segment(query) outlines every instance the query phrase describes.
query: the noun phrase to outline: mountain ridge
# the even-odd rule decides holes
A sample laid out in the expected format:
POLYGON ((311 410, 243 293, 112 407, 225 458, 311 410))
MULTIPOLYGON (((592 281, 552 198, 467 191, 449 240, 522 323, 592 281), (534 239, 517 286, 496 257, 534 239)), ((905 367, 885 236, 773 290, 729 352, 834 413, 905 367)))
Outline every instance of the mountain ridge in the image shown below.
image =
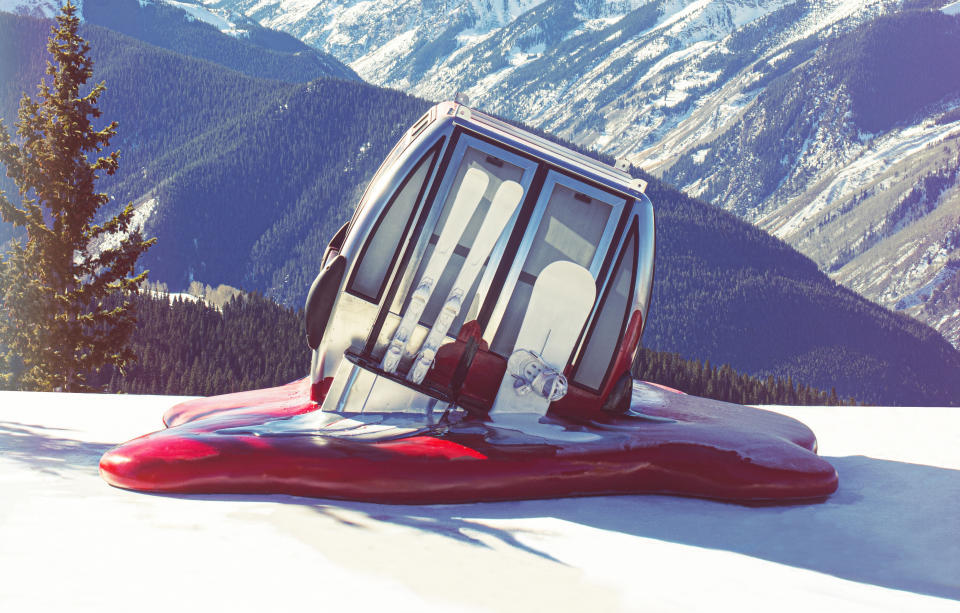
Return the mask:
MULTIPOLYGON (((138 147, 121 160, 119 176, 106 188, 121 202, 131 200, 148 207, 145 229, 161 237, 143 263, 154 272, 153 278, 177 289, 195 278, 259 290, 284 303, 299 306, 317 270, 327 240, 352 211, 362 189, 398 137, 430 104, 412 96, 356 82, 328 79, 293 85, 254 79, 215 65, 175 54, 95 26, 85 26, 97 54, 96 77, 108 79, 103 102, 104 119, 121 119, 121 130, 143 124, 134 142, 138 147), (185 91, 195 91, 186 104, 176 92, 143 87, 159 77, 177 81, 185 91), (204 104, 205 96, 220 95, 230 87, 238 104, 227 109, 204 104), (130 57, 138 57, 136 74, 128 70, 130 57)), ((648 192, 657 210, 657 272, 645 346, 732 367, 757 376, 778 375, 874 403, 950 405, 960 397, 960 355, 930 328, 879 308, 822 275, 813 262, 781 241, 721 210, 681 194, 648 174, 637 172, 650 181, 648 192), (844 371, 836 365, 837 345, 845 346, 844 371)), ((34 27, 38 56, 42 57, 43 32, 34 20, 0 16, 0 32, 34 27)), ((37 82, 23 71, 23 88, 37 82)))
POLYGON ((728 129, 709 142, 694 145, 661 172, 663 177, 692 193, 728 208, 808 253, 834 278, 877 302, 919 317, 934 325, 956 345, 960 343, 960 308, 947 302, 928 302, 933 291, 957 296, 960 280, 948 264, 960 254, 951 237, 960 227, 960 185, 957 175, 960 128, 956 111, 960 106, 960 81, 953 70, 945 74, 923 69, 960 52, 960 20, 935 12, 913 12, 882 17, 832 41, 814 54, 806 65, 780 75, 728 129), (785 120, 776 115, 789 111, 795 116, 785 120))
MULTIPOLYGON (((387 0, 373 10, 354 0, 324 0, 306 5, 288 0, 204 0, 207 6, 229 8, 294 35, 343 59, 367 80, 435 100, 465 91, 479 108, 549 131, 577 143, 626 159, 787 239, 840 281, 873 300, 895 309, 937 289, 943 295, 960 295, 960 279, 946 265, 954 251, 937 255, 933 267, 925 261, 937 241, 915 238, 907 245, 908 233, 875 250, 870 243, 877 231, 861 228, 846 237, 828 228, 829 244, 776 228, 790 210, 795 214, 821 183, 827 190, 829 169, 856 167, 863 141, 878 141, 904 128, 894 104, 942 82, 941 97, 957 96, 947 113, 960 106, 960 90, 937 58, 956 58, 956 49, 943 50, 895 77, 886 68, 902 69, 901 53, 941 40, 936 28, 952 19, 957 10, 937 11, 947 0, 615 0, 535 0, 508 3, 387 0), (708 160, 709 144, 730 134, 733 143, 744 114, 760 112, 766 99, 775 101, 764 109, 780 131, 767 128, 770 153, 742 159, 740 149, 708 160), (707 185, 711 178, 735 173, 751 186, 746 201, 738 190, 714 193, 707 185), (833 75, 810 67, 829 50, 849 65, 832 67, 833 75), (883 286, 861 280, 885 270, 897 270, 883 286), (795 96, 783 90, 783 80, 811 84, 795 96), (896 88, 902 76, 915 85, 925 73, 931 77, 923 87, 896 88), (903 249, 913 249, 908 267, 900 262, 903 249), (858 259, 841 271, 838 256, 858 259), (821 116, 809 117, 806 112, 815 106, 821 116), (791 199, 780 197, 791 189, 798 194, 791 199), (836 87, 820 87, 829 79, 836 87), (870 37, 889 44, 874 45, 870 37)), ((960 309, 928 298, 903 310, 933 325, 960 348, 960 309)), ((930 164, 926 170, 916 169, 892 188, 905 199, 943 162, 920 156, 912 164, 930 164)), ((950 211, 933 231, 942 245, 958 217, 953 192, 945 196, 950 211)), ((885 214, 896 204, 868 204, 862 215, 885 214)), ((879 171, 907 172, 876 157, 879 171)), ((913 126, 939 121, 935 113, 915 119, 913 126)), ((940 138, 928 130, 927 143, 940 138)))
MULTIPOLYGON (((331 55, 312 48, 288 34, 263 27, 253 20, 224 10, 211 10, 191 1, 163 0, 85 0, 76 3, 80 9, 79 16, 84 23, 102 26, 165 49, 217 63, 250 76, 296 82, 305 82, 321 76, 358 80, 357 74, 331 55)), ((59 10, 56 3, 39 0, 0 0, 0 11, 40 18, 52 18, 59 10)))

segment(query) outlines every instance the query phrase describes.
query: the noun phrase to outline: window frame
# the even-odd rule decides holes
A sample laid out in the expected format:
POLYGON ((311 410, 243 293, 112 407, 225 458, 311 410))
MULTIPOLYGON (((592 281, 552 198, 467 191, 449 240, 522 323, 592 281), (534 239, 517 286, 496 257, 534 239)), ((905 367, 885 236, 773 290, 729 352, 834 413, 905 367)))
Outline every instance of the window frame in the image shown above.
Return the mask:
POLYGON ((525 227, 523 237, 513 257, 513 261, 499 290, 499 296, 484 330, 483 338, 491 347, 505 315, 537 233, 537 228, 542 221, 556 185, 560 185, 577 193, 581 193, 610 207, 611 210, 588 270, 596 281, 604 267, 606 256, 609 251, 602 248, 603 244, 610 244, 616 236, 624 212, 629 201, 626 197, 598 187, 583 179, 564 173, 560 169, 547 165, 545 178, 532 214, 525 227))
POLYGON ((637 220, 633 219, 617 249, 615 259, 609 271, 603 293, 598 300, 585 334, 579 342, 577 351, 571 367, 570 382, 597 395, 604 389, 611 375, 610 371, 618 355, 619 345, 615 346, 608 361, 599 387, 595 388, 581 381, 577 377, 584 362, 589 343, 600 321, 603 310, 613 290, 618 272, 627 255, 631 241, 634 241, 634 256, 629 264, 632 270, 626 304, 617 337, 622 340, 634 309, 636 301, 635 297, 640 263, 640 234, 637 220))
POLYGON ((404 246, 413 223, 423 203, 424 196, 433 182, 438 159, 444 140, 440 140, 419 158, 391 195, 386 205, 384 205, 367 236, 356 260, 352 263, 350 277, 344 290, 349 294, 376 305, 383 299, 386 287, 396 268, 399 255, 404 246), (399 241, 380 281, 376 296, 369 296, 354 287, 362 263, 382 224, 399 196, 413 177, 421 168, 424 163, 429 163, 423 184, 421 185, 405 224, 399 241))
MULTIPOLYGON (((516 153, 502 143, 490 142, 468 133, 463 133, 457 139, 445 169, 458 168, 469 148, 494 157, 521 169, 522 173, 520 184, 524 191, 523 199, 505 225, 505 229, 491 251, 488 261, 497 265, 487 265, 479 280, 476 294, 486 300, 495 272, 502 260, 511 235, 517 224, 523 203, 530 191, 531 185, 538 169, 538 161, 516 153)), ((457 172, 445 172, 444 178, 439 185, 436 193, 432 199, 431 209, 428 214, 410 261, 420 262, 426 252, 428 243, 437 230, 437 226, 456 177, 457 172)), ((418 266, 410 267, 409 278, 404 277, 397 295, 402 295, 401 305, 407 301, 410 289, 416 281, 414 277, 418 266)), ((396 296, 388 306, 391 313, 397 314, 392 309, 396 296)))

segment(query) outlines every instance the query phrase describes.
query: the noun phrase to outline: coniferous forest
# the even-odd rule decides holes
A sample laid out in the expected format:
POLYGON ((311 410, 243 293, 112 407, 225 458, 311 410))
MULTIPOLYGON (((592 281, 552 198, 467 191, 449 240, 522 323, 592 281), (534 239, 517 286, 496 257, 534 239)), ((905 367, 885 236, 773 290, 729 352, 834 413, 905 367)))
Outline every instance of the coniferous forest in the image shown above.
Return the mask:
MULTIPOLYGON (((202 301, 156 295, 144 292, 136 300, 139 318, 132 345, 138 361, 123 375, 117 372, 105 376, 106 391, 146 394, 214 395, 281 385, 306 376, 310 361, 310 352, 306 345, 302 312, 278 305, 258 294, 246 294, 235 296, 218 309, 202 301)), ((835 391, 826 392, 779 377, 758 378, 736 372, 728 365, 713 367, 710 363, 684 359, 678 354, 641 348, 633 373, 635 377, 700 396, 743 404, 837 405, 842 403, 835 391)))
POLYGON ((694 395, 739 404, 827 405, 856 404, 855 398, 840 399, 834 388, 827 392, 802 383, 796 383, 791 376, 784 378, 771 375, 761 378, 739 373, 726 363, 719 367, 711 366, 709 361, 687 360, 675 353, 657 351, 641 347, 633 369, 633 376, 638 379, 663 385, 694 395))
POLYGON ((105 390, 111 392, 183 395, 211 395, 274 386, 302 378, 308 371, 311 356, 304 337, 302 313, 279 305, 257 294, 237 295, 218 309, 200 301, 141 293, 137 298, 138 322, 131 344, 136 356, 136 363, 124 374, 115 371, 104 375, 105 390))

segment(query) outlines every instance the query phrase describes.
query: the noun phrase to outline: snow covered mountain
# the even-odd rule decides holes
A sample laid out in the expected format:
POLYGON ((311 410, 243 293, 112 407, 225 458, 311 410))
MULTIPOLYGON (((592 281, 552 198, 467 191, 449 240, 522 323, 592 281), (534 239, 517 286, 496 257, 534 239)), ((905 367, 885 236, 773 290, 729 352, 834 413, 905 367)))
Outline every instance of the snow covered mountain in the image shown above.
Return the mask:
MULTIPOLYGON (((102 112, 124 126, 115 144, 125 152, 121 173, 103 187, 120 202, 156 202, 147 230, 161 239, 146 263, 154 278, 179 289, 194 279, 259 290, 298 306, 317 269, 327 240, 348 215, 367 181, 400 134, 424 112, 427 102, 363 83, 324 79, 298 86, 244 76, 210 62, 178 56, 98 26, 84 28, 94 50, 98 76, 110 85, 102 112), (177 88, 156 88, 157 83, 177 83, 177 88)), ((646 346, 733 367, 746 373, 782 376, 871 402, 949 404, 956 401, 960 355, 929 328, 882 310, 830 282, 814 265, 787 245, 717 209, 686 197, 653 179, 647 188, 658 209, 658 261, 652 321, 645 335, 646 346)), ((0 12, 0 56, 15 59, 0 66, 0 116, 10 117, 20 93, 33 87, 42 70, 48 25, 0 12)), ((189 22, 225 43, 238 42, 203 23, 189 22)), ((87 0, 86 10, 96 3, 121 0, 87 0)))
MULTIPOLYGON (((60 3, 56 0, 0 0, 0 11, 3 11, 25 16, 38 17, 51 17, 58 12, 60 3)), ((77 0, 74 4, 82 9, 82 0, 77 0)))
POLYGON ((942 13, 913 11, 884 16, 810 46, 805 42, 787 49, 795 66, 770 80, 771 61, 756 63, 748 77, 769 82, 736 117, 705 137, 681 142, 680 134, 693 132, 709 120, 699 108, 685 119, 663 147, 647 149, 637 159, 689 193, 725 207, 795 246, 813 259, 836 280, 889 308, 902 310, 935 327, 956 346, 960 346, 960 66, 960 20, 942 13))
MULTIPOLYGON (((960 348, 960 191, 956 171, 960 139, 960 82, 946 60, 958 57, 956 2, 933 14, 946 0, 387 0, 145 0, 184 10, 187 18, 207 23, 236 38, 257 39, 257 24, 285 32, 347 63, 364 79, 436 101, 465 91, 477 106, 630 161, 704 199, 732 211, 801 250, 836 279, 884 306, 904 311, 935 327, 960 348), (889 110, 896 93, 915 90, 929 94, 889 121, 869 117, 889 110), (891 79, 884 64, 864 62, 864 56, 897 60, 884 54, 906 48, 913 63, 891 79), (912 83, 928 64, 944 68, 932 76, 944 87, 912 83), (852 89, 864 78, 868 87, 890 94, 858 101, 852 89), (853 75, 844 65, 858 65, 862 73, 853 75)), ((48 0, 0 0, 0 9, 37 13, 54 7, 48 0)), ((122 0, 86 0, 90 6, 122 0)))
MULTIPOLYGON (((364 0, 203 0, 205 7, 243 13, 269 27, 285 31, 346 61, 366 80, 437 100, 462 90, 485 109, 518 119, 615 155, 635 154, 660 140, 680 122, 697 102, 712 96, 732 98, 723 86, 735 84, 746 66, 763 57, 778 55, 791 43, 842 28, 852 28, 863 21, 898 8, 901 0, 830 0, 815 2, 776 0, 398 0, 374 3, 364 0)), ((717 115, 720 124, 752 97, 729 102, 717 115)))
MULTIPOLYGON (((233 36, 249 36, 249 31, 260 29, 259 24, 243 15, 224 9, 212 9, 190 1, 184 2, 173 0, 138 0, 141 7, 156 4, 168 5, 184 11, 189 21, 200 21, 213 26, 224 33, 233 36)), ((57 14, 62 3, 58 0, 0 0, 0 10, 20 15, 51 18, 57 14)), ((80 9, 79 13, 82 20, 84 16, 84 0, 74 0, 73 4, 80 9)), ((94 0, 94 5, 99 3, 94 0)))
POLYGON ((207 8, 244 14, 269 27, 285 31, 349 64, 363 79, 435 100, 465 91, 477 106, 628 160, 713 203, 733 211, 802 250, 839 281, 890 308, 903 310, 932 325, 960 348, 960 249, 960 194, 956 173, 960 116, 949 111, 960 104, 960 83, 954 78, 956 3, 937 13, 944 0, 385 0, 201 0, 207 8), (890 84, 909 90, 922 69, 916 62, 892 79, 879 70, 845 74, 842 61, 865 68, 864 55, 887 58, 905 45, 916 52, 910 58, 942 64, 942 89, 919 84, 928 99, 907 101, 908 111, 880 123, 869 117, 892 110, 890 98, 857 99, 849 89, 864 77, 867 87, 890 93, 890 84), (887 46, 871 47, 887 34, 887 46))
MULTIPOLYGON (((331 55, 311 47, 288 34, 266 28, 242 14, 225 9, 208 8, 192 0, 73 0, 79 8, 78 15, 87 24, 99 25, 169 50, 217 63, 252 76, 291 82, 305 82, 321 76, 353 80, 359 79, 357 74, 331 55)), ((33 17, 50 18, 59 12, 60 0, 0 0, 0 11, 33 17)))

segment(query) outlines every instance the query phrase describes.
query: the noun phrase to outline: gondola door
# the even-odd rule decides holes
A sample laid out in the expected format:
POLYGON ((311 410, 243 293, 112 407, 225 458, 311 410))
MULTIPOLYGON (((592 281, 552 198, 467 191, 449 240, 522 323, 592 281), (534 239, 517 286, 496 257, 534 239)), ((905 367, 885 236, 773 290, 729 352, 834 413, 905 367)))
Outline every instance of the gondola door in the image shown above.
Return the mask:
POLYGON ((435 387, 448 389, 462 350, 463 337, 476 329, 477 314, 489 291, 492 278, 500 263, 537 167, 537 163, 473 136, 460 135, 424 225, 381 327, 375 330, 370 357, 391 373, 413 380, 413 364, 424 352, 430 333, 444 316, 452 318, 438 334, 442 341, 424 382, 435 387), (455 283, 468 280, 456 311, 450 309, 450 296, 457 291, 455 283), (384 358, 392 344, 405 347, 402 356, 395 365, 384 358), (458 199, 463 204, 465 197, 469 209, 465 217, 455 219, 458 199), (480 265, 475 274, 464 274, 472 260, 480 265), (415 326, 408 332, 403 330, 401 323, 412 318, 415 326), (500 223, 490 223, 498 212, 508 211, 500 223), (441 246, 445 244, 453 246, 447 254, 441 246))
POLYGON ((529 226, 508 273, 484 336, 493 352, 506 358, 515 350, 515 342, 537 277, 551 262, 568 260, 585 268, 597 279, 626 200, 615 195, 555 171, 549 171, 529 226))

